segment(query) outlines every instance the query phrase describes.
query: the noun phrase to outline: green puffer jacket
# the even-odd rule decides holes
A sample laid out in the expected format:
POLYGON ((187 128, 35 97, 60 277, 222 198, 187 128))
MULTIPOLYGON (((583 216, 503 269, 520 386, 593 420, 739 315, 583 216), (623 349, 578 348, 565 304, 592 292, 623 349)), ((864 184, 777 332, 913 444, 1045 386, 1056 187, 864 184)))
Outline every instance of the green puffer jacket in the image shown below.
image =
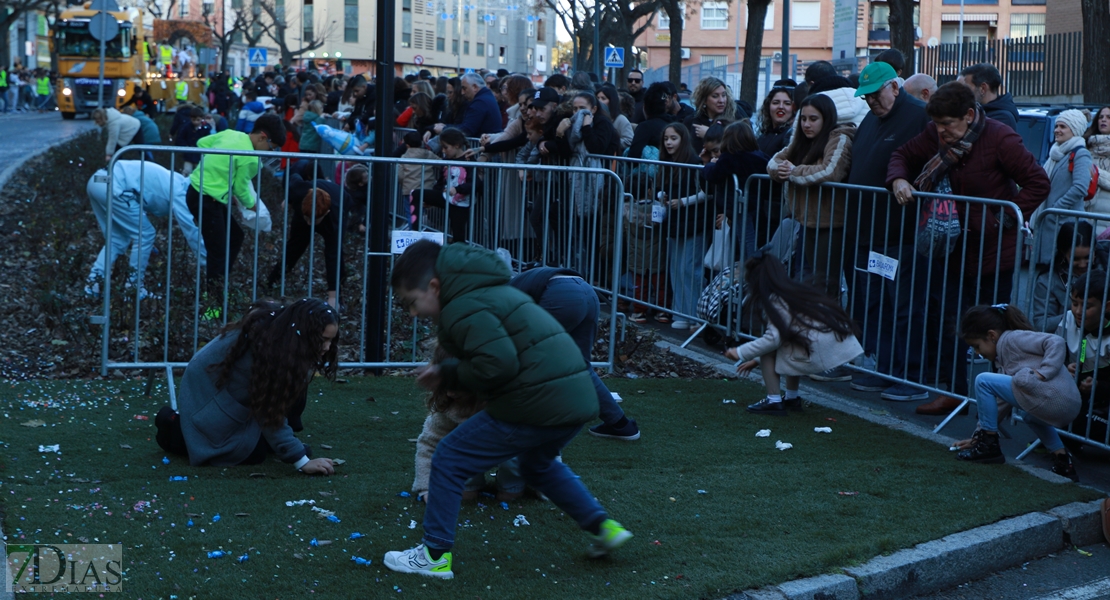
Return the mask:
POLYGON ((572 339, 555 319, 523 292, 510 286, 511 272, 494 252, 464 244, 453 244, 444 248, 435 266, 440 285, 439 342, 450 355, 459 358, 441 364, 441 374, 445 388, 473 391, 487 401, 486 411, 494 418, 506 422, 548 427, 581 425, 598 417, 597 397, 581 353, 572 339))

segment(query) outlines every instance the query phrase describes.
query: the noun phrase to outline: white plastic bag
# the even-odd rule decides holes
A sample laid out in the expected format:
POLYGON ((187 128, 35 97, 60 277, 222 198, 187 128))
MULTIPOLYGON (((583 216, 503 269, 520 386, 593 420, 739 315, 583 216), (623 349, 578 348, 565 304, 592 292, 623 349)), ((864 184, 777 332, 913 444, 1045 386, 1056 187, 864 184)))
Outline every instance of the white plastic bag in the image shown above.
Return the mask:
POLYGON ((257 229, 261 232, 270 232, 272 229, 272 217, 266 205, 259 199, 255 204, 255 209, 245 209, 238 201, 236 204, 240 214, 240 219, 244 227, 252 230, 257 229))
POLYGON ((708 250, 703 259, 703 266, 708 269, 717 272, 724 270, 728 261, 728 256, 730 248, 730 236, 731 232, 728 222, 723 222, 721 228, 713 230, 713 239, 711 245, 708 250))

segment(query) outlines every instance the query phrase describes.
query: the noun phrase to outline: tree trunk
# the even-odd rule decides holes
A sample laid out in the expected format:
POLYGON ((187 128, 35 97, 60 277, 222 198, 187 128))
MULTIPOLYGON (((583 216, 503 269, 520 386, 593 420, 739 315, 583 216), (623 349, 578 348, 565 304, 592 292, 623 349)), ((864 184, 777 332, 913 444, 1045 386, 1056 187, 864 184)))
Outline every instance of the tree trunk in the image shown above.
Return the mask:
POLYGON ((681 82, 682 57, 683 9, 677 0, 666 0, 662 5, 670 21, 670 34, 668 79, 677 87, 681 82))
POLYGON ((741 83, 740 99, 745 101, 754 107, 758 107, 757 98, 764 29, 762 25, 765 21, 770 0, 748 0, 748 24, 745 41, 741 83))
POLYGON ((915 29, 913 18, 915 5, 913 0, 889 0, 889 22, 891 37, 891 47, 901 52, 905 58, 905 67, 900 75, 903 79, 908 78, 916 72, 915 47, 915 29))
POLYGON ((1085 104, 1110 104, 1110 80, 1107 76, 1110 71, 1110 35, 1110 4, 1103 0, 1081 0, 1084 29, 1082 43, 1083 47, 1082 66, 1082 87, 1085 104))

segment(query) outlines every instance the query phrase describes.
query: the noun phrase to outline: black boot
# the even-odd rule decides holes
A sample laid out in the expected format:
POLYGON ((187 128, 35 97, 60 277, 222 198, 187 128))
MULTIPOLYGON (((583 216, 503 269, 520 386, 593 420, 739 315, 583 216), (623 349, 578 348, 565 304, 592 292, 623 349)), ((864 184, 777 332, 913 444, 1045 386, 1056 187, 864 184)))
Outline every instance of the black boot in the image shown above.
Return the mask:
POLYGON ((988 464, 1000 464, 1005 463, 1005 458, 1001 451, 997 434, 988 434, 981 431, 977 431, 973 436, 973 443, 971 447, 962 451, 957 454, 957 459, 963 461, 988 464))
POLYGON ((1079 480, 1070 452, 1065 449, 1064 454, 1053 454, 1053 465, 1051 469, 1053 473, 1066 477, 1077 483, 1079 480))

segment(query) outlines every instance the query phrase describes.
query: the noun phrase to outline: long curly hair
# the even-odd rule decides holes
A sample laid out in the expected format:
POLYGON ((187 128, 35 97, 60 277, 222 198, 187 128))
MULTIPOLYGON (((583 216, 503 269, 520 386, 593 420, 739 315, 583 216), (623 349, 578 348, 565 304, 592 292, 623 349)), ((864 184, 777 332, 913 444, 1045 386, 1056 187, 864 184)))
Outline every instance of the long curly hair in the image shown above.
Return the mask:
POLYGON ((709 118, 707 104, 709 97, 719 88, 723 88, 727 98, 724 112, 716 116, 715 119, 727 122, 733 122, 736 118, 736 104, 730 88, 721 80, 715 77, 705 77, 695 88, 692 94, 691 99, 697 110, 697 115, 709 118))
POLYGON ((329 305, 318 299, 305 298, 288 305, 268 300, 259 301, 252 305, 244 318, 226 327, 221 334, 239 332, 239 337, 223 361, 211 368, 219 373, 216 385, 218 389, 227 386, 236 362, 249 352, 252 358, 249 390, 249 407, 253 416, 266 427, 277 427, 281 426, 291 405, 303 396, 314 374, 318 371, 329 380, 334 381, 337 368, 338 334, 325 354, 320 352, 324 342, 323 333, 327 325, 338 325, 338 315, 329 305))

